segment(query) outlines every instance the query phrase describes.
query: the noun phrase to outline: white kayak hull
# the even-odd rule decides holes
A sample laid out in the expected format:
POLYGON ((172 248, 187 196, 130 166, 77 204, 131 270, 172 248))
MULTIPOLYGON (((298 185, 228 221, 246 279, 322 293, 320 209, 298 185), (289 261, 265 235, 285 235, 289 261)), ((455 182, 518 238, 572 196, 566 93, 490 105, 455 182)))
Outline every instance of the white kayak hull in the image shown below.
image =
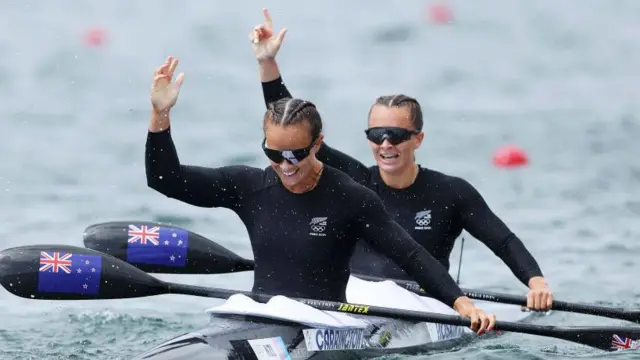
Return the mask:
MULTIPOLYGON (((282 296, 275 297, 266 304, 257 303, 242 295, 234 295, 221 305, 207 310, 211 317, 211 325, 205 329, 177 337, 157 346, 136 359, 156 360, 203 359, 281 360, 326 359, 368 358, 391 354, 414 354, 448 349, 471 341, 477 337, 470 329, 457 326, 428 323, 417 323, 377 317, 321 311, 282 296)), ((417 296, 389 281, 381 282, 370 282, 351 277, 347 291, 347 298, 351 303, 448 314, 456 314, 454 310, 437 300, 417 296)), ((507 305, 484 302, 478 302, 485 310, 495 313, 501 321, 521 321, 527 318, 531 313, 521 311, 519 306, 507 305)))

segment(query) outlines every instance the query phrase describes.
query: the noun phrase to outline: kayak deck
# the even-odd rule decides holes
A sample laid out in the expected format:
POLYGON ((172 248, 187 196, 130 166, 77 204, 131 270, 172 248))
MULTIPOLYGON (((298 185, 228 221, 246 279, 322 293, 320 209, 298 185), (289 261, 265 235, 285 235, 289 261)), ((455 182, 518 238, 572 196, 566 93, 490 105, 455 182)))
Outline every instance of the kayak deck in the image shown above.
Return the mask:
MULTIPOLYGON (((367 359, 392 354, 403 354, 412 355, 435 351, 442 351, 467 344, 477 339, 477 335, 469 331, 457 331, 455 326, 423 323, 415 324, 378 318, 372 319, 372 325, 392 325, 395 331, 390 336, 396 340, 395 346, 389 344, 386 348, 379 342, 387 336, 379 331, 370 336, 372 329, 367 329, 366 343, 371 347, 363 349, 356 349, 310 351, 300 333, 306 329, 312 329, 307 326, 281 322, 241 315, 212 315, 210 326, 202 330, 182 335, 168 341, 135 358, 135 360, 198 360, 231 359, 246 360, 285 359, 298 360, 307 359, 328 360, 367 359), (281 338, 289 357, 279 355, 278 349, 274 341, 281 338), (258 354, 255 346, 270 344, 269 354, 258 354), (435 327, 437 333, 431 334, 429 330, 431 326, 435 327)), ((496 304, 490 311, 495 311, 500 320, 515 321, 523 321, 533 313, 522 312, 518 306, 496 304), (517 317, 508 317, 508 313, 517 317), (497 311, 499 306, 504 311, 497 311)), ((481 338, 492 338, 494 334, 486 334, 481 338)))
MULTIPOLYGON (((305 309, 301 307, 291 311, 298 303, 251 304, 250 300, 241 298, 228 299, 225 304, 208 310, 211 316, 211 323, 207 328, 171 339, 138 356, 136 360, 202 360, 221 359, 262 360, 343 359, 356 359, 371 358, 391 354, 417 354, 426 352, 446 350, 472 341, 478 337, 468 328, 443 324, 419 323, 369 316, 357 316, 320 311, 309 307, 305 309), (362 323, 366 325, 358 328, 353 326, 362 323)), ((370 301, 366 304, 449 314, 455 314, 454 310, 434 299, 420 297, 390 282, 368 282, 358 279, 350 280, 347 295, 351 302, 363 304, 367 297, 370 301)), ((486 311, 495 313, 499 320, 516 322, 526 320, 532 313, 523 311, 517 306, 478 301, 478 305, 486 311)), ((493 336, 487 333, 483 338, 493 336)))

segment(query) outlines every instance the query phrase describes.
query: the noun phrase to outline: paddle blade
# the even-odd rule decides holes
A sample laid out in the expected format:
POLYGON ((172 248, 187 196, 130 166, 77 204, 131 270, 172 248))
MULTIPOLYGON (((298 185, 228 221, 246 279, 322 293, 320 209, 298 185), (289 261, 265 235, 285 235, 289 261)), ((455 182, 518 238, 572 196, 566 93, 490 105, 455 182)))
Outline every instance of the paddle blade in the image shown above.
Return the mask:
POLYGON ((83 237, 85 246, 110 255, 127 262, 146 272, 157 273, 198 274, 214 274, 253 270, 254 265, 252 260, 245 259, 214 242, 200 235, 179 227, 153 222, 127 221, 116 221, 92 225, 86 228, 83 237))
POLYGON ((568 327, 542 326, 530 324, 516 323, 501 323, 499 320, 496 324, 496 329, 506 331, 511 331, 543 336, 547 336, 565 340, 608 351, 615 351, 640 347, 640 327, 568 327))
POLYGON ((601 328, 595 328, 591 329, 587 328, 581 329, 565 329, 561 334, 563 339, 576 342, 586 345, 609 351, 616 351, 640 347, 640 328, 610 327, 603 327, 601 328))
POLYGON ((14 295, 25 298, 47 300, 74 300, 130 298, 149 296, 167 293, 167 287, 163 282, 129 264, 112 257, 93 250, 73 246, 57 245, 33 245, 0 250, 0 284, 14 295))

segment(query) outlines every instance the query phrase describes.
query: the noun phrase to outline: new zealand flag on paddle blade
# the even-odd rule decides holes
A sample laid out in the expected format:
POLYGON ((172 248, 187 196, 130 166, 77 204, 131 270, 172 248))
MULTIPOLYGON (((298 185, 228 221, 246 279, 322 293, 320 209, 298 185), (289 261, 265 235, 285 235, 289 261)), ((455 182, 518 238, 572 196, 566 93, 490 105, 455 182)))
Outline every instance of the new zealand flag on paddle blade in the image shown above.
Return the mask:
POLYGON ((184 230, 170 228, 158 226, 153 227, 144 225, 129 225, 128 233, 127 262, 131 263, 144 264, 161 265, 175 267, 184 267, 186 264, 188 241, 188 232, 184 230))
POLYGON ((101 257, 97 255, 74 254, 66 252, 48 252, 42 251, 40 257, 40 265, 38 279, 38 290, 41 292, 62 293, 85 294, 96 294, 99 292, 101 269, 101 257))

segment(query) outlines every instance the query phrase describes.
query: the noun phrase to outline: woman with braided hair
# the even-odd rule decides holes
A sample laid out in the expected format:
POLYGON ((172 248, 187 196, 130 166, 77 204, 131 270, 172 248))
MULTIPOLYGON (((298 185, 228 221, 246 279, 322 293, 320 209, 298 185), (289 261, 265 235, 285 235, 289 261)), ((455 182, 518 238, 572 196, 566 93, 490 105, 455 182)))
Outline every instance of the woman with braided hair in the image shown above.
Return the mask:
POLYGON ((494 328, 495 315, 485 313, 466 297, 442 265, 389 217, 380 198, 372 191, 354 181, 346 174, 322 163, 316 156, 323 140, 321 115, 312 103, 297 99, 281 99, 270 104, 263 117, 264 137, 261 148, 271 163, 265 169, 240 165, 209 168, 181 164, 171 136, 170 109, 175 105, 184 76, 180 74, 171 82, 179 60, 170 57, 155 73, 151 92, 152 114, 147 137, 145 166, 148 186, 168 197, 199 207, 222 207, 234 211, 243 222, 249 235, 255 262, 253 292, 335 301, 345 301, 345 291, 350 275, 349 262, 358 239, 365 239, 372 247, 392 260, 437 299, 473 321, 471 328, 481 333, 494 328))
MULTIPOLYGON (((377 166, 367 167, 359 161, 323 143, 318 149, 317 156, 323 162, 346 173, 356 181, 377 193, 396 222, 448 269, 450 255, 457 237, 465 230, 489 247, 500 258, 505 262, 519 280, 528 287, 527 307, 533 310, 545 311, 551 308, 553 300, 552 294, 535 259, 520 240, 491 210, 477 190, 466 180, 423 167, 416 163, 414 153, 423 141, 423 117, 420 105, 416 99, 402 94, 378 97, 369 110, 368 127, 365 132, 377 166)), ((257 26, 249 35, 259 65, 264 97, 267 106, 275 100, 292 97, 282 80, 275 58, 280 48, 287 30, 283 28, 276 36, 268 11, 264 9, 265 23, 257 26)), ((359 242, 351 265, 353 273, 395 279, 408 279, 408 274, 397 266, 395 262, 371 248, 367 242, 359 242)))

